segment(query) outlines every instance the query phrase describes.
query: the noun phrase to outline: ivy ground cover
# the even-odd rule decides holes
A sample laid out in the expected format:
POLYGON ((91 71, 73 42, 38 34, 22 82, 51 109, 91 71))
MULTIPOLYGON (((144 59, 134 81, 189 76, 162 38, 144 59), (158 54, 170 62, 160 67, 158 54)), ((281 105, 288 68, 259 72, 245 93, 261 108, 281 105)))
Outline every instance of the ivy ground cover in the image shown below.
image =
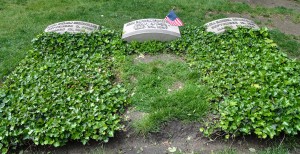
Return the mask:
POLYGON ((194 84, 207 86, 212 94, 209 99, 212 104, 214 117, 203 130, 205 134, 211 134, 215 131, 223 131, 230 135, 247 134, 255 134, 261 138, 273 137, 282 132, 289 134, 297 134, 300 129, 300 86, 299 63, 290 59, 278 50, 277 46, 269 37, 268 31, 264 29, 257 31, 246 29, 231 30, 221 35, 205 32, 204 27, 186 27, 182 32, 182 38, 168 43, 154 42, 136 43, 138 42, 126 43, 121 40, 120 33, 105 29, 91 34, 63 34, 45 33, 38 36, 33 42, 33 50, 7 78, 0 90, 0 148, 4 154, 10 149, 27 141, 32 141, 36 144, 60 146, 64 144, 69 140, 79 140, 84 143, 91 139, 105 141, 121 128, 120 121, 120 115, 128 101, 128 91, 118 81, 116 77, 118 62, 129 54, 142 53, 157 53, 166 52, 183 55, 191 68, 199 74, 199 80, 194 84))
POLYGON ((103 31, 91 34, 65 34, 63 35, 51 33, 42 34, 33 40, 33 50, 7 78, 3 86, 0 90, 0 114, 1 118, 0 123, 0 147, 3 153, 7 152, 10 149, 27 141, 32 141, 38 145, 54 145, 55 147, 64 145, 69 140, 79 140, 84 144, 91 139, 107 142, 109 137, 113 137, 115 131, 121 129, 119 113, 123 111, 126 104, 127 98, 126 90, 121 85, 114 82, 115 78, 113 73, 114 61, 112 51, 116 50, 112 45, 112 41, 117 39, 112 31, 102 30, 103 31))
POLYGON ((227 138, 231 135, 235 136, 239 134, 254 134, 262 138, 272 138, 282 132, 286 134, 296 135, 300 129, 300 71, 299 62, 289 59, 285 54, 278 50, 277 46, 273 41, 269 39, 269 34, 267 30, 263 29, 256 31, 244 29, 237 31, 231 30, 224 35, 214 36, 204 41, 194 41, 192 47, 200 50, 190 50, 188 55, 193 68, 201 71, 201 82, 208 85, 215 95, 212 101, 216 103, 216 110, 219 117, 215 122, 206 129, 205 134, 211 134, 213 130, 219 129, 228 133, 227 138))

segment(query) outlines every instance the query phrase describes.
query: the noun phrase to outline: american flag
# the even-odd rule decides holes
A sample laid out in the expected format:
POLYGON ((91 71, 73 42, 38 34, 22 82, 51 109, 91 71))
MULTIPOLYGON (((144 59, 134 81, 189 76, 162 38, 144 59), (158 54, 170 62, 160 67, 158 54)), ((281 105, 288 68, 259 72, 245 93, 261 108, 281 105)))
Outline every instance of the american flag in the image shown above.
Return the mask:
POLYGON ((165 20, 170 24, 174 26, 183 26, 184 25, 182 21, 178 18, 173 10, 171 10, 169 14, 165 17, 165 20))

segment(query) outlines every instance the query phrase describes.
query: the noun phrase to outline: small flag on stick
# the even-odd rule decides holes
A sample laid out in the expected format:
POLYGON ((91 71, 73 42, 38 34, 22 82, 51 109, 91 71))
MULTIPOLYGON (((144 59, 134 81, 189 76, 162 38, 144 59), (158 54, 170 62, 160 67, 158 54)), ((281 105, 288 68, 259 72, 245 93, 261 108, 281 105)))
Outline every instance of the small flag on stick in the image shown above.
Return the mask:
POLYGON ((165 17, 165 20, 170 24, 174 26, 183 26, 184 25, 182 21, 178 18, 173 10, 171 10, 169 14, 165 17))

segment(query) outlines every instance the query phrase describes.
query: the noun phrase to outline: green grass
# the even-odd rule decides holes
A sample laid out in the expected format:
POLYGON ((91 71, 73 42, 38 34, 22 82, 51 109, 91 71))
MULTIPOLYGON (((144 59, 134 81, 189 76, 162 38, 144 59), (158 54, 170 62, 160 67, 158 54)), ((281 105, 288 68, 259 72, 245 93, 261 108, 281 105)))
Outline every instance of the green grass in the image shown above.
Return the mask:
POLYGON ((177 119, 187 121, 195 121, 200 120, 203 115, 209 110, 209 102, 205 100, 209 94, 206 88, 203 86, 194 84, 200 79, 200 75, 190 70, 188 64, 183 61, 155 61, 148 63, 133 62, 133 58, 130 58, 123 66, 121 69, 125 73, 121 76, 126 84, 127 82, 130 90, 131 88, 132 98, 132 104, 139 110, 148 113, 147 116, 143 117, 141 120, 134 123, 135 130, 139 133, 145 134, 151 131, 158 131, 162 123, 171 120, 177 119))
POLYGON ((291 56, 295 58, 300 58, 300 39, 297 41, 298 38, 293 38, 295 37, 291 35, 287 35, 283 33, 278 30, 272 30, 270 33, 272 38, 279 46, 283 51, 285 51, 291 56))
POLYGON ((54 0, 50 2, 45 0, 0 0, 0 30, 0 79, 9 73, 23 58, 31 47, 31 41, 36 35, 40 33, 50 24, 61 21, 68 20, 81 20, 99 23, 95 17, 100 17, 98 13, 99 10, 89 11, 93 9, 101 8, 100 3, 95 1, 89 1, 87 4, 83 1, 58 0, 54 0))
POLYGON ((289 150, 285 148, 281 147, 274 147, 272 148, 268 148, 264 150, 258 152, 258 154, 289 154, 289 150))
POLYGON ((128 1, 106 0, 56 0, 49 1, 45 0, 0 0, 0 59, 0 81, 6 75, 13 70, 24 57, 30 49, 31 40, 38 34, 42 32, 50 24, 57 22, 69 20, 81 20, 94 23, 114 29, 121 30, 124 23, 134 20, 144 18, 164 18, 170 9, 174 7, 178 16, 188 25, 202 25, 207 22, 218 18, 225 17, 225 13, 249 13, 254 16, 258 15, 269 16, 279 14, 290 15, 295 22, 300 21, 300 13, 293 10, 281 7, 275 8, 253 8, 244 3, 233 3, 228 0, 163 0, 159 1, 151 0, 133 0, 128 3, 128 1), (215 15, 211 16, 206 16, 212 11, 215 15))

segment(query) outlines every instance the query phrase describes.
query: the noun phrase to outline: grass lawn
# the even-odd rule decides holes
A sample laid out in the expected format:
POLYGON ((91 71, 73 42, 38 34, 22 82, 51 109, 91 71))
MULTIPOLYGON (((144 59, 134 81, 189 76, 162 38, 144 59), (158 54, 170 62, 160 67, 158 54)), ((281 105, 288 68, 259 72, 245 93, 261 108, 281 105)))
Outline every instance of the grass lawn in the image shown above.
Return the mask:
MULTIPOLYGON (((73 20, 79 20, 93 23, 113 29, 121 31, 124 23, 134 20, 145 18, 164 18, 173 7, 177 14, 186 25, 195 25, 200 26, 212 20, 225 17, 231 13, 249 14, 251 17, 260 16, 271 18, 274 16, 289 16, 293 23, 300 24, 300 12, 283 7, 270 8, 266 8, 259 6, 253 7, 245 3, 235 3, 229 0, 163 0, 159 1, 151 0, 134 0, 130 1, 104 0, 54 0, 50 1, 42 0, 0 0, 0 87, 5 78, 19 63, 24 58, 31 48, 31 40, 40 33, 49 25, 57 22, 73 20)), ((165 59, 159 56, 155 58, 156 60, 148 62, 138 60, 142 57, 150 55, 131 55, 120 61, 119 78, 127 87, 131 95, 132 106, 137 110, 146 113, 144 117, 133 123, 133 127, 136 132, 143 134, 150 132, 158 132, 162 123, 176 119, 183 121, 201 121, 203 117, 211 107, 206 98, 211 94, 204 85, 200 85, 199 80, 201 74, 190 69, 189 64, 184 61, 184 57, 170 55, 166 55, 165 59)), ((270 32, 271 36, 281 49, 290 56, 300 58, 300 36, 288 35, 276 29, 270 32)), ((287 146, 266 149, 258 153, 288 153, 287 146)), ((226 149, 218 153, 228 154, 237 153, 234 149, 226 149)))
MULTIPOLYGON (((113 0, 109 1, 99 0, 101 1, 90 0, 86 1, 82 0, 55 0, 51 1, 41 0, 0 0, 0 52, 0 79, 3 80, 6 75, 13 70, 24 57, 30 48, 31 41, 37 34, 42 33, 45 28, 52 23, 69 20, 80 20, 94 23, 114 29, 121 30, 124 23, 134 20, 144 18, 164 18, 170 10, 174 7, 177 14, 183 21, 187 25, 202 25, 207 22, 217 18, 226 17, 226 13, 247 13, 253 16, 261 15, 262 16, 271 17, 274 15, 290 15, 294 22, 299 23, 300 19, 300 13, 293 10, 282 7, 272 8, 266 8, 260 7, 254 8, 244 3, 233 3, 228 0, 166 0, 157 1, 135 0, 130 2, 113 0)), ((286 36, 280 32, 274 32, 274 38, 285 51, 293 52, 292 56, 299 57, 293 53, 299 54, 299 48, 296 52, 297 48, 300 44, 291 37, 286 36)))
MULTIPOLYGON (((161 123, 175 119, 191 121, 199 121, 204 114, 209 110, 209 102, 205 99, 209 94, 208 89, 203 86, 194 83, 197 83, 200 77, 199 73, 191 70, 186 62, 179 60, 170 59, 171 55, 167 55, 163 56, 159 56, 164 58, 147 63, 134 60, 133 57, 127 59, 120 69, 123 70, 124 74, 122 74, 123 82, 127 83, 132 93, 132 104, 139 110, 148 113, 146 116, 133 124, 136 132, 143 134, 147 134, 148 132, 159 131, 161 123)), ((154 60, 159 58, 154 56, 154 60)))

